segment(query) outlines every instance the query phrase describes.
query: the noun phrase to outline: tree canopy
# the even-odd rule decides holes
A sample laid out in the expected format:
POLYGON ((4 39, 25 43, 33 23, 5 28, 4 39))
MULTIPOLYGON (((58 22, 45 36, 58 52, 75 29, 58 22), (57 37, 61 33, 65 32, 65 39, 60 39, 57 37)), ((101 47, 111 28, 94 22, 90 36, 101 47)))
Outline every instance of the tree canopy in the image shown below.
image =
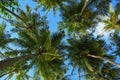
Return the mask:
POLYGON ((19 2, 21 1, 24 3, 28 0, 0 0, 0 21, 1 19, 0 26, 0 78, 5 77, 4 80, 13 80, 11 79, 18 80, 73 80, 74 73, 77 73, 77 77, 74 79, 85 80, 120 80, 120 61, 119 63, 120 55, 120 36, 119 32, 120 28, 120 0, 29 0, 33 3, 36 3, 34 10, 31 3, 26 5, 19 2), (52 25, 55 29, 57 27, 56 33, 50 30, 49 20, 47 20, 47 16, 52 16, 48 14, 52 11, 54 16, 57 16, 62 19, 57 23, 59 25, 57 26, 52 25), (104 25, 103 30, 100 30, 100 32, 105 31, 101 34, 97 34, 97 29, 102 26, 97 27, 100 22, 104 25), (20 8, 24 5, 27 7, 24 9, 20 8), (31 70, 33 74, 29 74, 31 70), (44 14, 40 14, 41 11, 44 14), (58 12, 60 13, 58 16, 58 12), (14 37, 11 35, 15 35, 14 37), (104 35, 107 34, 107 36, 104 35))

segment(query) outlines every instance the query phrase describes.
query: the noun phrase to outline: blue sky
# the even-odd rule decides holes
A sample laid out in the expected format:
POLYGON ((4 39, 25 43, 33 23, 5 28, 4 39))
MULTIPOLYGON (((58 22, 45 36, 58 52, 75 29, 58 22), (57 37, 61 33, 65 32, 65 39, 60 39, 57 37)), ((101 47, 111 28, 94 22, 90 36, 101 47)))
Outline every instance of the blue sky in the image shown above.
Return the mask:
MULTIPOLYGON (((48 19, 48 23, 50 27, 50 31, 54 32, 57 31, 58 24, 57 24, 61 19, 62 18, 58 15, 61 13, 57 12, 56 15, 54 15, 52 9, 48 14, 47 21, 48 19)), ((21 6, 22 10, 23 8, 24 10, 27 3, 33 10, 37 4, 31 0, 26 0, 26 2, 22 1, 24 0, 19 0, 20 4, 22 4, 21 6)), ((78 80, 77 72, 77 68, 74 72, 74 74, 71 78, 71 80, 78 80)), ((71 72, 71 68, 73 67, 69 67, 69 71, 68 69, 67 74, 68 76, 71 72)), ((112 0, 112 5, 115 6, 116 0, 112 0)), ((42 10, 40 9, 37 11, 42 15, 44 15, 44 13, 40 11, 42 10)), ((119 62, 120 62, 120 58, 118 57, 116 61, 119 62)), ((108 37, 103 37, 107 40, 108 37)), ((82 80, 84 78, 80 79, 82 80)), ((103 26, 104 26, 104 25, 103 24, 103 26)))
MULTIPOLYGON (((56 15, 54 15, 52 9, 48 14, 47 21, 48 19, 48 23, 50 27, 50 31, 54 32, 58 30, 57 29, 58 24, 57 24, 61 19, 62 18, 58 15, 61 13, 57 12, 56 15)), ((25 6, 28 5, 33 9, 34 9, 37 4, 31 0, 19 0, 19 4, 20 2, 21 9, 25 10, 25 6)), ((78 80, 77 75, 77 71, 76 73, 77 70, 76 68, 75 75, 74 74, 71 80, 78 80)), ((40 11, 42 10, 40 9, 37 11, 42 15, 44 15, 44 13, 40 11)), ((115 6, 116 0, 112 0, 112 4, 114 4, 115 6)), ((71 73, 71 70, 70 70, 66 73, 69 74, 71 73)), ((120 60, 118 57, 117 62, 120 62, 120 60)), ((15 37, 17 36, 13 34, 13 37, 15 37)), ((30 71, 30 75, 32 72, 33 71, 30 71)), ((4 80, 2 79, 4 78, 0 79, 0 80, 4 80)), ((71 67, 70 66, 70 68, 71 68, 71 67)), ((13 80, 14 80, 14 79, 13 78, 13 80)), ((82 79, 81 78, 81 80, 82 80, 82 79)))

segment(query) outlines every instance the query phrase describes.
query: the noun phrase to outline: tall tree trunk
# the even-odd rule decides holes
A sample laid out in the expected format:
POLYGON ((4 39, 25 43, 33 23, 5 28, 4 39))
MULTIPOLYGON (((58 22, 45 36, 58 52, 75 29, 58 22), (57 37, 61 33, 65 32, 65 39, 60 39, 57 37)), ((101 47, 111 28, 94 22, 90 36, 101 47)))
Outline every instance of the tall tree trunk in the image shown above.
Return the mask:
POLYGON ((33 58, 36 54, 32 54, 30 55, 26 55, 13 58, 10 58, 0 61, 0 70, 4 70, 8 67, 9 67, 22 60, 33 58))
POLYGON ((85 2, 80 14, 81 17, 87 5, 89 0, 85 0, 85 2))
POLYGON ((113 65, 119 68, 120 68, 120 64, 114 62, 110 60, 103 57, 94 55, 88 54, 87 56, 94 58, 96 58, 107 62, 108 63, 113 65))

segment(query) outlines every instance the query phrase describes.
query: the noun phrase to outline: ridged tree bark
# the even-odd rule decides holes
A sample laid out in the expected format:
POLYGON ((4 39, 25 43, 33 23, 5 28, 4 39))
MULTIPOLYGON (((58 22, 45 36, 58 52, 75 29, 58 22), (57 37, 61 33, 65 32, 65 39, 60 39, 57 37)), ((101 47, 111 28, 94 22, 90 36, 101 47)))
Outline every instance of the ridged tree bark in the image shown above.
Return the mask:
POLYGON ((36 54, 33 54, 29 55, 19 56, 14 58, 10 58, 0 61, 0 70, 4 70, 8 67, 9 67, 22 60, 29 59, 33 58, 36 54))
POLYGON ((80 17, 82 15, 87 5, 89 0, 85 0, 85 2, 80 14, 80 17))
POLYGON ((120 68, 120 64, 114 62, 110 60, 103 57, 94 55, 88 54, 87 56, 98 59, 105 61, 108 63, 113 65, 119 68, 120 68))

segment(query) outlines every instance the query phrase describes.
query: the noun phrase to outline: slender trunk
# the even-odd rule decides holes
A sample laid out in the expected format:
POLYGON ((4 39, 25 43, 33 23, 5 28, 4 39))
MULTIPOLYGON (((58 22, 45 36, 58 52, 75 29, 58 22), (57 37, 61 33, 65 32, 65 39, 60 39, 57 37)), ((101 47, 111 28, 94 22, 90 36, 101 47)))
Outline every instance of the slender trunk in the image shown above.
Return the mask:
POLYGON ((120 68, 120 64, 118 64, 110 60, 103 57, 94 55, 88 54, 87 56, 94 58, 96 58, 107 62, 108 63, 113 65, 119 68, 120 68))
POLYGON ((8 67, 9 67, 22 60, 33 58, 35 55, 36 54, 32 54, 30 55, 26 55, 13 58, 10 58, 0 61, 0 70, 4 70, 8 67))
POLYGON ((83 7, 81 11, 80 15, 81 17, 87 5, 89 0, 86 0, 83 7))

